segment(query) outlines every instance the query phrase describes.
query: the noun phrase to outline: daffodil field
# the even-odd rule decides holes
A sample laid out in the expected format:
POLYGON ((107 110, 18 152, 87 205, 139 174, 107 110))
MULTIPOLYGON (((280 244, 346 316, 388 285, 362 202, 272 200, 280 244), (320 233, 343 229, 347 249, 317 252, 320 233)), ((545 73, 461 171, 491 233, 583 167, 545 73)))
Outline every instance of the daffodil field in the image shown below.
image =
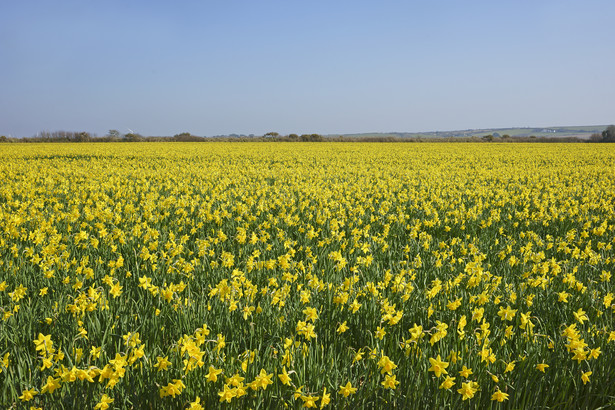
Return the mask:
POLYGON ((607 144, 138 143, 92 144, 0 144, 0 407, 57 409, 192 408, 527 408, 594 408, 615 406, 615 252, 615 151, 607 144))

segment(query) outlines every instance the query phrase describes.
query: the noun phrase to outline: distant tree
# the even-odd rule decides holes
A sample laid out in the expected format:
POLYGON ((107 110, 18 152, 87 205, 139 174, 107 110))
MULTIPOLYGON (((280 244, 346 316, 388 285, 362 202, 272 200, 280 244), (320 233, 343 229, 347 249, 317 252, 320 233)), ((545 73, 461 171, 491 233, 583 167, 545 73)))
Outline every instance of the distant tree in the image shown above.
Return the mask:
POLYGON ((308 142, 314 142, 323 141, 324 139, 321 135, 317 134, 303 134, 299 137, 301 141, 308 142))
POLYGON ((121 136, 120 132, 118 130, 112 129, 108 131, 107 136, 113 139, 119 139, 121 136))
POLYGON ((143 141, 144 137, 137 133, 129 133, 124 135, 124 140, 130 142, 134 142, 143 141))
POLYGON ((51 139, 51 132, 47 131, 42 131, 38 133, 37 134, 33 139, 34 141, 38 140, 43 141, 50 141, 51 139))
POLYGON ((191 133, 187 132, 183 132, 173 136, 173 139, 177 141, 188 141, 192 139, 192 137, 191 133))
POLYGON ((602 132, 602 141, 605 142, 615 142, 615 125, 611 125, 607 127, 607 129, 602 132))
POLYGON ((0 142, 7 142, 7 140, 8 140, 6 136, 2 135, 1 137, 0 135, 0 142))
POLYGON ((72 133, 72 136, 68 136, 69 140, 69 141, 80 142, 87 142, 91 140, 91 135, 87 132, 74 132, 76 133, 72 133))
POLYGON ((269 132, 265 134, 264 133, 264 137, 269 138, 275 138, 279 137, 280 134, 276 132, 269 132))
POLYGON ((482 139, 488 142, 492 142, 494 139, 494 135, 488 134, 490 135, 486 135, 482 137, 482 139))
POLYGON ((182 133, 174 135, 173 137, 173 141, 186 142, 197 142, 204 141, 204 137, 195 136, 188 132, 182 132, 182 133))
POLYGON ((590 142, 601 142, 603 141, 603 137, 602 134, 598 133, 594 133, 589 137, 590 142))

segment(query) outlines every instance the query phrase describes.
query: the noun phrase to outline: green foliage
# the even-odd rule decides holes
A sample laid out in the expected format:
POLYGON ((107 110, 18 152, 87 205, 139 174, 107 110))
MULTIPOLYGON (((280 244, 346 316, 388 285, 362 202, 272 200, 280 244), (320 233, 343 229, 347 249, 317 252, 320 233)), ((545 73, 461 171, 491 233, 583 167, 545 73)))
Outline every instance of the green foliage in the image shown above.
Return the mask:
POLYGON ((615 125, 611 125, 605 129, 602 133, 603 142, 615 142, 615 125))
POLYGON ((124 135, 123 139, 128 142, 142 142, 144 139, 145 138, 141 135, 137 133, 129 133, 124 135))

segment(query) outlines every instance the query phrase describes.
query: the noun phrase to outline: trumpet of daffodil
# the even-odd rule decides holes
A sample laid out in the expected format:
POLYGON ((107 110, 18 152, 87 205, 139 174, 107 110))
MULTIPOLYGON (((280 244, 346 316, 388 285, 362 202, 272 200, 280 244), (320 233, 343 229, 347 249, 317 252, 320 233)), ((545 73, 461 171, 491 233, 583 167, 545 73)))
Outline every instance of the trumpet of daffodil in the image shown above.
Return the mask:
POLYGON ((302 407, 307 408, 317 408, 316 401, 317 401, 321 398, 318 396, 304 395, 300 396, 300 397, 303 402, 303 403, 302 407))
POLYGON ((357 312, 360 309, 361 305, 356 299, 350 304, 350 309, 353 314, 357 312))
POLYGON ((123 339, 126 346, 134 348, 135 347, 139 344, 141 343, 140 336, 139 332, 130 332, 127 334, 122 336, 123 339))
POLYGON ((224 348, 226 344, 225 341, 225 336, 221 335, 223 334, 218 334, 217 337, 217 341, 215 349, 216 350, 219 352, 224 348))
POLYGON ((90 355, 94 361, 95 360, 98 359, 100 355, 102 348, 100 347, 92 346, 90 351, 90 355))
POLYGON ((396 368, 397 368, 397 366, 394 362, 390 360, 388 356, 382 356, 380 360, 378 361, 378 365, 381 369, 381 374, 382 374, 386 373, 391 374, 392 370, 396 368))
POLYGON ((492 394, 491 399, 493 401, 504 402, 502 401, 508 400, 509 395, 506 393, 502 392, 498 389, 492 394))
POLYGON ((235 397, 239 398, 247 394, 246 387, 243 383, 239 383, 233 390, 235 391, 235 397))
POLYGON ((357 388, 352 387, 351 383, 349 382, 347 382, 347 384, 343 386, 340 386, 339 393, 343 395, 345 397, 347 397, 352 394, 355 394, 357 390, 357 388))
POLYGON ((464 365, 459 373, 462 377, 467 378, 473 373, 471 368, 468 368, 464 365))
POLYGON ((573 356, 572 360, 577 360, 578 364, 585 360, 587 359, 587 355, 588 351, 586 351, 583 347, 579 347, 573 350, 573 356))
POLYGON ((21 397, 20 395, 19 398, 22 401, 29 401, 33 399, 36 394, 37 396, 38 392, 35 390, 33 389, 23 390, 21 397))
POLYGON ((604 296, 603 301, 603 303, 606 309, 610 308, 614 299, 614 295, 613 294, 609 292, 608 294, 604 296))
POLYGON ((464 401, 473 397, 478 390, 478 386, 477 383, 473 382, 464 382, 466 383, 462 383, 462 387, 456 391, 462 395, 462 400, 464 401))
POLYGON ((188 410, 203 410, 203 406, 200 404, 200 400, 201 400, 199 396, 198 395, 194 401, 189 403, 189 405, 188 410))
POLYGON ((38 337, 34 340, 36 351, 42 351, 40 352, 44 355, 50 354, 53 354, 53 343, 51 340, 51 335, 44 335, 41 333, 39 333, 38 337))
POLYGON ((431 366, 428 370, 434 372, 434 373, 438 378, 443 374, 447 374, 446 368, 448 367, 449 363, 441 360, 441 356, 439 354, 436 359, 433 358, 429 358, 429 359, 431 366))
POLYGON ((479 322, 482 320, 484 313, 484 308, 480 307, 482 308, 477 308, 473 309, 472 314, 472 320, 475 321, 479 322))
POLYGON ((209 366, 209 370, 207 375, 206 376, 206 380, 209 382, 217 382, 218 378, 218 374, 219 376, 222 372, 222 369, 216 369, 212 366, 209 366))
POLYGON ((2 373, 2 369, 3 367, 5 368, 9 367, 10 362, 9 357, 11 354, 7 352, 7 354, 6 352, 0 361, 0 373, 2 373))
POLYGON ((123 356, 118 353, 116 353, 115 358, 110 360, 109 359, 109 364, 113 365, 116 370, 125 367, 127 364, 127 356, 123 356))
POLYGON ((385 380, 380 383, 384 386, 384 388, 392 389, 396 389, 397 386, 400 382, 396 380, 396 375, 392 375, 392 376, 387 374, 386 376, 385 374, 385 380))
POLYGON ((601 347, 596 347, 598 348, 591 349, 589 355, 590 358, 593 359, 598 359, 598 358, 602 352, 601 351, 601 347))
POLYGON ((51 368, 53 364, 52 360, 48 357, 43 357, 42 360, 42 364, 40 368, 40 370, 44 370, 48 368, 51 368))
POLYGON ((119 297, 120 296, 122 292, 123 286, 121 286, 119 282, 116 282, 116 283, 112 285, 110 290, 109 291, 110 294, 115 298, 119 297))
POLYGON ((243 384, 244 377, 242 377, 237 373, 227 379, 226 383, 232 386, 237 387, 243 384))
POLYGON ((536 369, 544 373, 545 373, 545 370, 550 366, 547 364, 541 363, 536 365, 536 369))
POLYGON ((256 377, 254 383, 255 381, 256 388, 260 387, 264 390, 266 390, 267 386, 273 384, 273 382, 271 379, 273 376, 273 374, 268 374, 265 369, 261 369, 260 373, 256 377))
POLYGON ((512 372, 514 370, 515 366, 515 361, 510 361, 512 362, 507 363, 505 368, 504 373, 512 372))
POLYGON ((224 384, 223 389, 222 391, 218 392, 218 394, 220 397, 219 401, 222 402, 227 401, 225 402, 230 403, 233 398, 236 397, 236 391, 229 386, 228 384, 224 384))
POLYGON ((321 410, 323 408, 330 403, 330 393, 327 393, 327 389, 328 388, 324 387, 323 394, 321 400, 320 406, 321 410))
POLYGON ((162 387, 159 392, 161 398, 168 396, 172 396, 173 398, 177 395, 181 393, 185 387, 185 384, 179 379, 175 379, 166 386, 162 387))
POLYGON ((502 321, 512 321, 517 311, 517 310, 512 309, 508 304, 506 308, 500 307, 498 314, 502 321))
POLYGON ((585 311, 581 308, 580 308, 575 312, 573 312, 573 314, 576 320, 582 324, 586 321, 590 320, 589 319, 585 311))
POLYGON ((291 380, 289 375, 287 372, 285 367, 283 367, 282 372, 281 374, 278 374, 278 376, 281 382, 285 385, 290 385, 290 380, 291 380))
POLYGON ((408 329, 411 335, 411 341, 419 341, 419 339, 424 337, 423 328, 422 326, 418 325, 415 323, 412 328, 408 329))
POLYGON ((169 358, 165 357, 157 356, 157 362, 153 365, 158 371, 162 371, 166 370, 170 367, 171 363, 168 359, 169 358))
POLYGON ((446 376, 445 380, 440 384, 439 389, 443 389, 448 390, 454 386, 455 384, 455 377, 446 376))
POLYGON ((520 328, 524 330, 529 326, 530 330, 534 327, 534 325, 531 321, 530 318, 531 312, 526 312, 528 313, 521 313, 521 322, 519 326, 520 328))
POLYGON ((61 387, 60 383, 60 379, 58 377, 57 379, 50 376, 48 376, 46 382, 42 387, 41 390, 41 394, 48 393, 52 393, 57 389, 61 387))
POLYGON ((436 326, 436 331, 432 336, 430 339, 430 343, 432 346, 437 342, 444 338, 447 334, 448 325, 445 323, 438 321, 436 321, 437 325, 436 326))
POLYGON ((99 402, 94 408, 96 410, 106 410, 110 407, 109 405, 114 402, 114 399, 109 397, 105 394, 103 394, 99 402))
POLYGON ((457 299, 453 301, 449 301, 446 306, 450 310, 456 310, 461 304, 462 299, 461 298, 457 298, 457 299))
POLYGON ((303 312, 306 316, 306 321, 311 321, 313 322, 317 320, 318 318, 318 314, 316 309, 312 307, 308 307, 304 309, 303 312))

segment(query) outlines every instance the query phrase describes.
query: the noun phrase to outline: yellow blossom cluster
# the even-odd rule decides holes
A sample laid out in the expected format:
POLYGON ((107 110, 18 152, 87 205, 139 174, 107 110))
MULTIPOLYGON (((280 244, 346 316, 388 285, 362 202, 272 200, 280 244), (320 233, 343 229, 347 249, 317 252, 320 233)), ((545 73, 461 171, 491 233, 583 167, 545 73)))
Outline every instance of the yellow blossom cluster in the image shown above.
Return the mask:
POLYGON ((231 408, 330 407, 422 408, 506 405, 522 408, 565 407, 609 407, 615 394, 612 367, 615 357, 615 293, 612 276, 615 264, 615 151, 602 144, 382 144, 328 143, 3 144, 0 149, 0 407, 50 408, 231 408))

